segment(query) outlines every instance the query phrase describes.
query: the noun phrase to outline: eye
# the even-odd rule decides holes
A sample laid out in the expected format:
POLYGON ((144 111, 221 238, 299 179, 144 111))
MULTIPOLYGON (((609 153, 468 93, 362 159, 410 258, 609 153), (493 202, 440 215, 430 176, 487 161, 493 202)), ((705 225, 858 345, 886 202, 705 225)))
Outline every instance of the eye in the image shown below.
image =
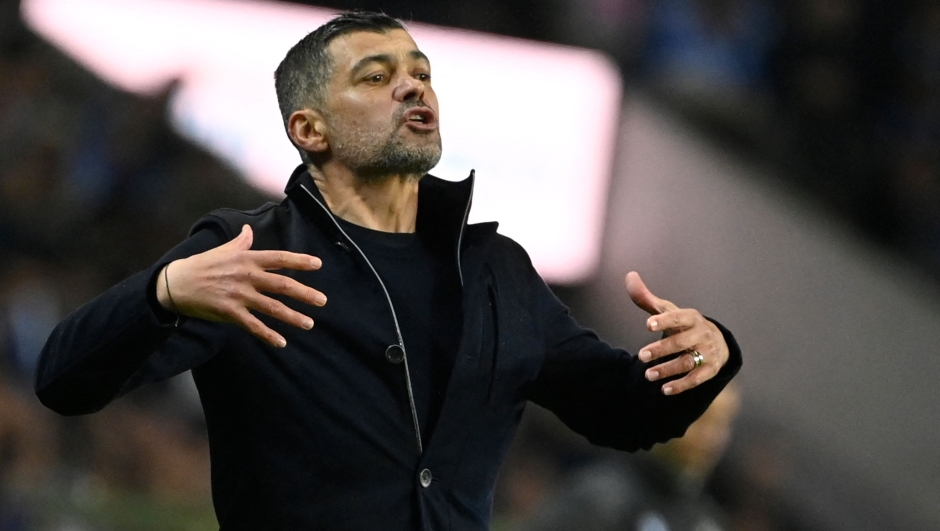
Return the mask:
POLYGON ((414 77, 420 81, 426 82, 431 80, 431 75, 428 73, 417 73, 414 77))
POLYGON ((382 83, 385 79, 385 75, 381 73, 369 74, 371 75, 366 76, 365 81, 377 84, 382 83))

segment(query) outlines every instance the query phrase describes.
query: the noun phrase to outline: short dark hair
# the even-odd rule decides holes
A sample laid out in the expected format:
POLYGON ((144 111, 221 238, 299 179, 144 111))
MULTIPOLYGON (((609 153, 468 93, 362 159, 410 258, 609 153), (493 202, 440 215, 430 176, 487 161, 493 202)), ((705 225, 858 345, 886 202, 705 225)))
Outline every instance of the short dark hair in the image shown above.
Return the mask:
MULTIPOLYGON (((335 38, 345 34, 361 31, 384 33, 397 29, 406 29, 404 23, 383 13, 366 11, 351 11, 340 14, 308 34, 290 49, 275 71, 275 88, 282 119, 286 130, 290 114, 311 104, 321 105, 324 100, 326 87, 333 69, 333 59, 327 51, 328 44, 335 38)), ((301 156, 307 162, 306 155, 302 151, 301 156)))

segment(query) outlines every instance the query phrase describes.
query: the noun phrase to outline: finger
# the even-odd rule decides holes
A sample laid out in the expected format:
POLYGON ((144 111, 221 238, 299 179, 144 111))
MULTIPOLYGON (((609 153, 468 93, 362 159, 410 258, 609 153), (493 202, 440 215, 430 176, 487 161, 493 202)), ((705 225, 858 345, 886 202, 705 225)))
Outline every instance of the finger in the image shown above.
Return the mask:
POLYGON ((674 331, 688 329, 704 321, 704 319, 698 311, 694 309, 677 309, 666 311, 660 314, 650 317, 647 321, 647 328, 651 331, 674 331))
POLYGON ((692 354, 686 353, 673 359, 650 368, 645 373, 647 380, 654 381, 682 374, 688 373, 695 369, 695 363, 692 354))
POLYGON ((319 269, 322 265, 322 261, 317 257, 305 254, 282 251, 269 250, 265 251, 253 251, 250 256, 253 262, 264 269, 269 270, 285 269, 310 271, 319 269))
POLYGON ((279 334, 268 327, 259 319, 252 315, 247 309, 243 309, 234 315, 235 322, 257 337, 273 346, 281 348, 286 347, 286 340, 279 334))
POLYGON ((257 290, 284 295, 305 303, 312 305, 321 306, 325 305, 327 300, 326 296, 321 292, 305 285, 292 278, 279 274, 266 272, 259 274, 254 284, 257 290))
POLYGON ((307 330, 311 329, 314 324, 311 318, 290 308, 278 300, 259 294, 254 294, 247 302, 246 306, 290 325, 307 330))
POLYGON ((625 282, 628 293, 632 301, 639 307, 651 315, 656 315, 669 310, 676 309, 675 305, 668 301, 655 296, 646 286, 636 271, 630 271, 625 278, 625 282))
POLYGON ((647 362, 665 357, 674 354, 695 348, 703 343, 705 336, 705 331, 698 328, 693 328, 661 339, 642 348, 638 355, 641 361, 647 362))
POLYGON ((661 391, 666 395, 675 395, 689 390, 698 386, 714 377, 718 373, 719 369, 713 364, 706 361, 706 364, 690 372, 685 376, 679 379, 664 384, 661 391))
POLYGON ((241 232, 227 244, 237 250, 249 250, 253 242, 253 231, 249 225, 245 224, 242 228, 241 232))

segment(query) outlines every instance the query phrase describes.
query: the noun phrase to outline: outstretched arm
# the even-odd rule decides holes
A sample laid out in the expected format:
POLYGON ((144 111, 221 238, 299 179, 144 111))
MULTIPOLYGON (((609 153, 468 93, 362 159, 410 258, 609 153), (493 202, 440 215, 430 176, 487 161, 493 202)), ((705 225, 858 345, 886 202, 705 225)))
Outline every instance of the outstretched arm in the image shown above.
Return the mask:
POLYGON ((694 315, 699 312, 678 310, 670 303, 654 296, 631 274, 628 280, 630 296, 640 305, 656 313, 649 319, 656 322, 654 329, 672 334, 641 349, 650 352, 650 364, 598 339, 594 332, 579 326, 542 282, 536 293, 540 321, 546 342, 546 355, 539 376, 527 387, 527 397, 552 411, 568 426, 595 444, 631 451, 681 436, 689 425, 701 415, 741 366, 740 351, 730 333, 718 324, 694 315), (677 353, 689 347, 698 349, 706 359, 701 367, 688 372, 691 355, 677 353))
POLYGON ((130 390, 129 385, 169 377, 198 365, 212 356, 218 343, 212 335, 217 328, 208 325, 208 321, 234 322, 274 345, 283 345, 283 339, 261 323, 249 310, 266 313, 291 324, 308 328, 308 318, 288 309, 262 292, 287 295, 307 303, 322 305, 326 300, 321 293, 284 276, 268 271, 276 269, 315 270, 321 263, 315 257, 282 251, 251 251, 252 231, 245 225, 240 235, 227 243, 221 230, 201 229, 168 253, 150 268, 130 277, 74 312, 59 324, 48 339, 41 356, 35 382, 36 394, 45 405, 62 414, 73 415, 96 411, 121 394, 130 390), (173 336, 180 338, 170 360, 162 360, 162 370, 169 373, 139 378, 151 355, 173 336))

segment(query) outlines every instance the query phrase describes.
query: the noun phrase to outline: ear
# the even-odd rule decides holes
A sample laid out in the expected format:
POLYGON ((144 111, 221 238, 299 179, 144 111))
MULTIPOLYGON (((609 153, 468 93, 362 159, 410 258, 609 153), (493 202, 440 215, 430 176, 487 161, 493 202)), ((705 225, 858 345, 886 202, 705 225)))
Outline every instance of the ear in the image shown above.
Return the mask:
POLYGON ((326 137, 327 126, 322 114, 318 110, 308 108, 293 112, 289 117, 287 127, 288 135, 297 147, 311 153, 322 153, 328 150, 329 144, 326 137))

